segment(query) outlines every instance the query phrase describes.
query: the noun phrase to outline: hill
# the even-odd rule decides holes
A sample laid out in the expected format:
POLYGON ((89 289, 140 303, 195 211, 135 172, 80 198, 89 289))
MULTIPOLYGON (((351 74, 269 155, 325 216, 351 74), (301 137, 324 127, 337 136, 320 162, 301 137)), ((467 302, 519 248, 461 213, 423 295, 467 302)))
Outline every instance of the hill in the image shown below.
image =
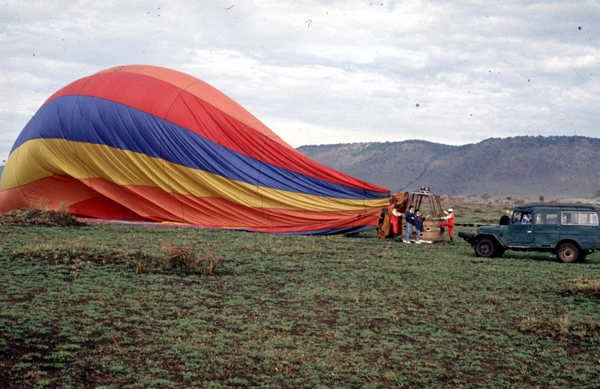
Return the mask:
POLYGON ((487 193, 497 198, 514 197, 536 200, 542 195, 546 200, 570 198, 595 198, 600 191, 600 138, 558 136, 554 137, 526 137, 491 138, 475 144, 452 146, 416 140, 398 142, 343 144, 316 146, 302 146, 297 149, 312 159, 363 180, 388 188, 394 192, 418 190, 422 186, 429 186, 435 193, 475 198, 487 193))

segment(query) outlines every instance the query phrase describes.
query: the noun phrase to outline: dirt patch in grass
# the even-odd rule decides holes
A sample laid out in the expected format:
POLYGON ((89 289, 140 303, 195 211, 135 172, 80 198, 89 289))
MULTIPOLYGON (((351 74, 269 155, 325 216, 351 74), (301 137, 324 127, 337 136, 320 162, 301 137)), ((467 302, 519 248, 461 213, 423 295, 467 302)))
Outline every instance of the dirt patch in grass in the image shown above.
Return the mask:
POLYGON ((17 378, 15 373, 11 372, 14 365, 22 360, 23 356, 27 354, 27 346, 24 342, 14 341, 8 338, 1 333, 0 334, 0 382, 6 383, 9 382, 13 382, 17 378))
POLYGON ((11 388, 23 389, 32 387, 59 388, 68 386, 69 382, 65 380, 64 371, 69 365, 77 369, 78 373, 76 381, 84 387, 95 387, 100 384, 111 384, 110 375, 100 370, 100 366, 91 359, 78 359, 77 355, 80 349, 92 350, 101 347, 102 341, 87 341, 81 344, 74 344, 59 336, 56 332, 52 332, 42 337, 38 334, 25 332, 12 339, 0 334, 0 358, 0 383, 9 383, 11 388))
POLYGON ((131 260, 128 256, 121 253, 100 253, 89 250, 75 248, 61 247, 51 247, 47 248, 26 248, 22 251, 12 253, 12 259, 26 259, 30 261, 46 261, 52 264, 70 264, 75 266, 87 263, 106 264, 120 264, 125 263, 131 260))

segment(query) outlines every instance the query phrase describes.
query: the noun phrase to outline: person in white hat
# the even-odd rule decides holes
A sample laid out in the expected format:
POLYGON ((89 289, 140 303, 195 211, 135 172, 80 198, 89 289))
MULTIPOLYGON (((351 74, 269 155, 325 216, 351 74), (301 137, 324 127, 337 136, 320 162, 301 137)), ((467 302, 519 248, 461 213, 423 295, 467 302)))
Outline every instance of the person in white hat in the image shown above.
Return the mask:
POLYGON ((447 220, 441 223, 441 230, 442 238, 443 238, 444 233, 446 226, 448 229, 448 233, 450 240, 451 244, 453 241, 453 234, 454 220, 454 216, 453 209, 449 207, 448 211, 444 211, 444 212, 446 216, 442 217, 442 219, 447 220))
POLYGON ((506 210, 504 215, 500 218, 499 225, 508 225, 510 222, 510 211, 508 210, 506 210))

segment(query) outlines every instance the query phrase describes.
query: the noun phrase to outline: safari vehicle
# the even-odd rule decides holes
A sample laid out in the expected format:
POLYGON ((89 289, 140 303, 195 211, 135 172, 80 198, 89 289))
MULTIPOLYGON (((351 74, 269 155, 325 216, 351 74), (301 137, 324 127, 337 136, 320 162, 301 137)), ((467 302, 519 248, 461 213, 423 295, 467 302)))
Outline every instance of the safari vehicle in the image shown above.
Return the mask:
POLYGON ((504 226, 480 226, 475 234, 460 231, 458 235, 474 247, 476 255, 480 257, 501 257, 506 250, 537 251, 550 252, 557 255, 560 261, 568 263, 584 261, 588 254, 600 248, 600 231, 599 218, 600 206, 593 204, 565 204, 531 203, 512 208, 512 215, 510 223, 504 226))

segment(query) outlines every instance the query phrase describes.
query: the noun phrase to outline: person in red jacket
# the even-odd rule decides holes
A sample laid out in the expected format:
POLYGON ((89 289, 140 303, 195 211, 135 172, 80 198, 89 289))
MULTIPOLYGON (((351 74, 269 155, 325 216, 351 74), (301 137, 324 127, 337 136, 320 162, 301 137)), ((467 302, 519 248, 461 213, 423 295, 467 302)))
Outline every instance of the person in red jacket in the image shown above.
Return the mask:
POLYGON ((400 206, 397 204, 393 209, 391 213, 390 222, 392 226, 393 232, 393 239, 397 239, 397 236, 400 232, 400 226, 399 224, 401 215, 402 215, 398 210, 400 206))
POLYGON ((446 216, 445 216, 441 218, 447 221, 441 223, 441 228, 442 238, 444 233, 444 230, 447 226, 448 230, 448 234, 450 239, 451 244, 453 242, 453 238, 454 216, 452 208, 449 208, 448 211, 444 211, 444 212, 446 216))

